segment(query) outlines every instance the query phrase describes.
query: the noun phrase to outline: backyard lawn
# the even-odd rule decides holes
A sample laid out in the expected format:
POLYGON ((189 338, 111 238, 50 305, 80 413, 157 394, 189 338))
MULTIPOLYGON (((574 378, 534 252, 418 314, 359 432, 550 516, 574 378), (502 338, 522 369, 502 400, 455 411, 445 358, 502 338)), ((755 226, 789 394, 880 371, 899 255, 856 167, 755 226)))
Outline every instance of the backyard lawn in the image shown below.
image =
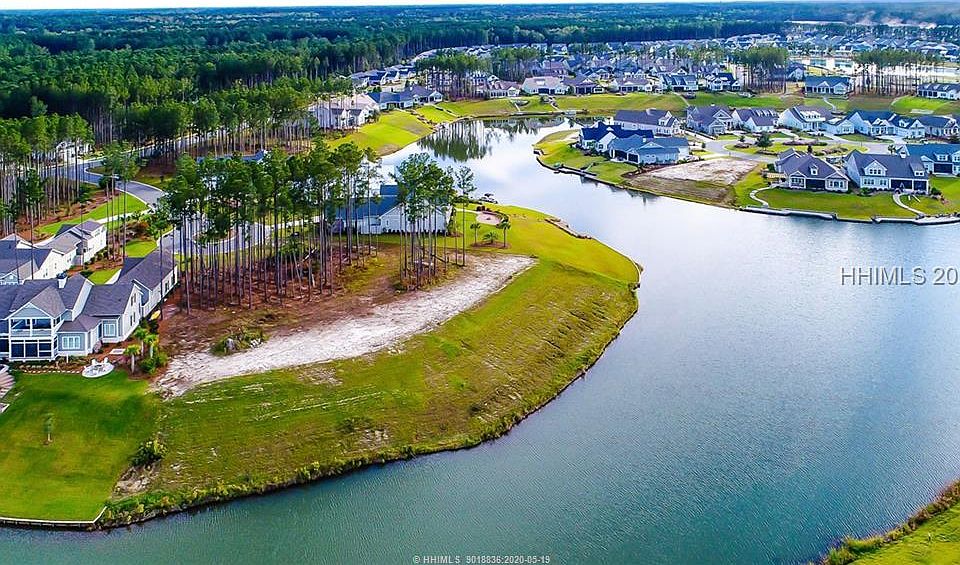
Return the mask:
POLYGON ((638 109, 657 108, 676 112, 682 110, 685 106, 684 101, 679 95, 673 94, 629 93, 631 94, 598 94, 586 96, 560 96, 556 97, 557 106, 562 110, 574 110, 593 115, 611 115, 621 109, 638 109))
POLYGON ((139 241, 132 241, 127 243, 125 247, 126 255, 130 257, 144 257, 157 248, 157 242, 153 240, 143 240, 139 241))
POLYGON ((94 284, 100 285, 105 284, 121 269, 118 268, 111 269, 103 269, 95 271, 87 276, 88 280, 94 284))
POLYGON ((439 103, 438 106, 459 116, 484 117, 503 117, 508 116, 517 112, 517 108, 510 99, 500 99, 478 100, 446 101, 439 103))
POLYGON ((942 194, 942 200, 936 198, 923 196, 911 197, 904 196, 903 201, 908 205, 929 215, 951 214, 960 212, 960 178, 940 177, 931 177, 930 183, 932 187, 938 189, 942 194))
POLYGON ((758 196, 768 202, 771 208, 800 210, 835 213, 839 218, 868 220, 875 216, 898 217, 910 218, 915 215, 896 205, 890 192, 879 192, 866 197, 851 193, 837 193, 818 191, 772 189, 761 192, 758 196))
POLYGON ((448 112, 431 105, 425 105, 417 108, 414 112, 432 123, 444 123, 456 120, 459 117, 448 112))
POLYGON ((115 371, 99 379, 86 379, 76 374, 31 374, 19 376, 15 388, 4 400, 11 405, 0 417, 0 478, 0 516, 37 519, 92 520, 97 516, 140 443, 152 435, 158 402, 155 396, 146 394, 147 382, 131 381, 123 371, 115 371), (49 414, 52 418, 51 443, 46 442, 45 422, 49 414))
POLYGON ((407 145, 414 142, 431 133, 433 129, 409 112, 398 110, 392 110, 381 114, 376 122, 369 123, 346 135, 331 141, 330 145, 334 147, 349 142, 353 142, 363 149, 370 148, 380 155, 384 155, 394 152, 407 145))
MULTIPOLYGON (((110 202, 102 204, 83 214, 82 220, 101 220, 111 216, 122 214, 125 204, 127 215, 146 210, 147 206, 144 202, 129 194, 122 193, 110 202)), ((82 217, 78 214, 66 219, 41 226, 37 230, 42 233, 48 235, 54 235, 64 223, 79 223, 82 217)))

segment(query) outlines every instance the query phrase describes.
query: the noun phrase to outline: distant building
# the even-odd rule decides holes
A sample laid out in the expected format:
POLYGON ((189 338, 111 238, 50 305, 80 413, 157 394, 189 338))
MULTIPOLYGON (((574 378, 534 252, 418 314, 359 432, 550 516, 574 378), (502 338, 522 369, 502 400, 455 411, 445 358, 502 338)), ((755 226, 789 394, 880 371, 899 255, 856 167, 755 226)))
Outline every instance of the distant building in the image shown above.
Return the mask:
POLYGON ((954 100, 960 99, 960 84, 956 83, 923 83, 917 86, 917 96, 927 98, 954 100))
POLYGON ((822 95, 829 96, 846 96, 852 93, 853 89, 849 78, 842 76, 808 76, 804 77, 804 94, 810 96, 822 95))
POLYGON ((783 111, 780 115, 778 122, 779 125, 792 129, 804 132, 818 132, 822 130, 824 122, 832 117, 829 111, 825 108, 814 106, 794 106, 783 111))
POLYGON ((926 115, 921 115, 916 117, 917 121, 921 123, 925 129, 926 137, 932 137, 948 139, 960 135, 960 125, 955 118, 948 116, 926 115))
POLYGON ((654 136, 652 132, 645 130, 627 129, 622 126, 613 124, 607 124, 599 122, 593 126, 586 126, 581 128, 579 132, 577 145, 580 149, 588 151, 594 150, 600 153, 606 153, 608 144, 614 140, 637 136, 648 140, 653 139, 654 136))
POLYGON ((666 137, 651 139, 645 139, 639 136, 625 138, 617 139, 610 142, 607 148, 608 155, 612 160, 638 164, 675 164, 690 155, 689 142, 683 137, 666 137))
POLYGON ((770 108, 745 108, 732 111, 732 121, 731 126, 735 129, 740 129, 754 133, 769 133, 775 131, 779 117, 779 112, 770 108))
POLYGON ((379 104, 366 94, 357 94, 352 96, 341 96, 317 102, 308 108, 316 118, 319 126, 323 128, 336 129, 351 129, 358 128, 366 123, 375 116, 379 109, 379 104))
POLYGON ((889 111, 877 111, 855 110, 847 116, 853 125, 856 132, 874 137, 887 136, 894 136, 906 139, 923 139, 926 134, 926 127, 915 117, 899 115, 889 111))
POLYGON ((106 227, 98 222, 89 220, 79 224, 63 224, 55 236, 41 243, 33 244, 16 235, 10 235, 0 240, 0 285, 20 284, 27 280, 52 279, 65 272, 72 267, 82 265, 92 260, 97 253, 106 247, 106 227))
POLYGON ((564 82, 562 78, 555 76, 539 76, 537 77, 529 77, 525 79, 520 89, 527 94, 556 95, 564 95, 568 93, 569 88, 564 82))

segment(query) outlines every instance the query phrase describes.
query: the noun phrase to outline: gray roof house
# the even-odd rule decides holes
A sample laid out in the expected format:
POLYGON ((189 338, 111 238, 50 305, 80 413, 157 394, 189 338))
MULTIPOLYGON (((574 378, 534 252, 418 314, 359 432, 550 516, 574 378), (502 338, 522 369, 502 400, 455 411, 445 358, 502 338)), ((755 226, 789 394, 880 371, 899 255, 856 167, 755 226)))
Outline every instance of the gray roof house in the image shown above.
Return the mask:
POLYGON ((956 100, 960 99, 960 84, 954 83, 923 83, 918 85, 917 90, 917 96, 927 98, 936 98, 941 99, 956 100))
POLYGON ((618 110, 613 117, 612 123, 627 129, 650 131, 656 135, 669 136, 679 134, 681 130, 680 122, 668 110, 646 109, 644 110, 618 110))
POLYGON ((840 170, 827 162, 810 154, 789 150, 782 153, 775 164, 776 170, 784 175, 783 187, 798 190, 824 190, 836 192, 847 192, 849 183, 848 179, 840 170))
POLYGON ((147 316, 176 284, 177 270, 172 253, 155 251, 142 259, 128 260, 115 284, 95 285, 81 275, 26 281, 18 285, 0 285, 0 358, 12 361, 50 360, 58 357, 90 355, 104 343, 119 343, 128 338, 143 318, 147 316))
POLYGON ((808 76, 804 77, 804 94, 809 95, 846 96, 853 92, 851 81, 848 77, 840 76, 808 76))
POLYGON ((741 129, 755 133, 772 132, 776 129, 780 113, 772 108, 742 108, 732 111, 732 127, 736 129, 741 129))
POLYGON ((919 157, 910 155, 890 154, 876 154, 864 153, 855 150, 849 154, 844 163, 847 175, 857 186, 870 190, 898 191, 927 193, 929 189, 927 169, 919 157))
POLYGON ((71 267, 83 265, 93 259, 97 252, 106 247, 106 227, 95 221, 89 220, 79 224, 64 224, 53 238, 34 244, 14 234, 0 239, 0 285, 9 284, 19 284, 26 280, 41 279, 52 279, 65 272, 71 267))
POLYGON ((916 120, 924 126, 926 135, 928 137, 950 138, 955 136, 960 135, 960 125, 955 118, 949 116, 929 115, 921 115, 916 117, 916 120))
POLYGON ((728 107, 713 104, 708 106, 691 106, 687 108, 686 123, 687 128, 693 130, 716 136, 725 134, 731 127, 734 119, 728 107))
POLYGON ((675 164, 689 155, 689 142, 683 137, 668 137, 649 139, 635 136, 625 138, 615 139, 607 145, 607 152, 611 159, 636 164, 675 164))
POLYGON ((903 151, 908 155, 919 158, 929 173, 953 176, 960 176, 960 144, 936 143, 938 144, 905 144, 903 151))

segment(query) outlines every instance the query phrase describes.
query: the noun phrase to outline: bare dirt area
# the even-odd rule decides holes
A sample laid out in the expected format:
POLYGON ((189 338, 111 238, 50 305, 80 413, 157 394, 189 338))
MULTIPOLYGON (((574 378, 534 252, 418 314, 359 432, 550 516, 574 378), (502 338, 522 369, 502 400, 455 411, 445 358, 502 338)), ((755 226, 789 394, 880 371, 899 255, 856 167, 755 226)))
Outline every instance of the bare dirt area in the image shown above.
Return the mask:
POLYGON ((382 299, 376 300, 367 293, 361 293, 360 300, 347 301, 354 306, 314 317, 297 315, 298 323, 294 328, 284 322, 285 328, 270 336, 268 341, 258 347, 225 356, 216 356, 209 352, 209 344, 187 339, 187 332, 181 332, 178 352, 172 357, 166 372, 153 385, 164 397, 177 396, 198 385, 235 376, 365 355, 392 346, 443 323, 459 313, 472 307, 502 288, 515 276, 533 264, 535 260, 523 256, 490 254, 472 255, 465 270, 450 281, 430 289, 406 293, 381 293, 382 299))
POLYGON ((722 185, 733 185, 751 171, 757 164, 756 162, 730 158, 716 158, 690 162, 657 169, 645 174, 653 177, 674 180, 684 180, 710 182, 722 185))

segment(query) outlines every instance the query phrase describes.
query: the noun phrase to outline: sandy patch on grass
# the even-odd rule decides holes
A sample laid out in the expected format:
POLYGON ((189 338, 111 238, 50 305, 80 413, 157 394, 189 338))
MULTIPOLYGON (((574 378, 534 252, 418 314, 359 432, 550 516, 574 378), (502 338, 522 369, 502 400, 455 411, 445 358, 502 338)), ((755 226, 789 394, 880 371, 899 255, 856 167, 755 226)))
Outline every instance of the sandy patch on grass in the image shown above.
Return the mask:
POLYGON ((528 257, 513 255, 486 254, 473 257, 465 272, 450 283, 432 289, 407 293, 391 301, 317 327, 305 328, 298 332, 273 337, 259 347, 224 357, 217 357, 206 351, 187 352, 172 359, 166 372, 153 386, 165 397, 178 396, 198 385, 235 376, 359 356, 393 346, 415 335, 431 329, 479 303, 487 297, 505 287, 513 277, 533 264, 534 260, 528 257))
POLYGON ((734 184, 756 167, 757 162, 730 158, 718 158, 697 161, 661 168, 645 174, 653 177, 676 180, 703 181, 726 185, 734 184))

